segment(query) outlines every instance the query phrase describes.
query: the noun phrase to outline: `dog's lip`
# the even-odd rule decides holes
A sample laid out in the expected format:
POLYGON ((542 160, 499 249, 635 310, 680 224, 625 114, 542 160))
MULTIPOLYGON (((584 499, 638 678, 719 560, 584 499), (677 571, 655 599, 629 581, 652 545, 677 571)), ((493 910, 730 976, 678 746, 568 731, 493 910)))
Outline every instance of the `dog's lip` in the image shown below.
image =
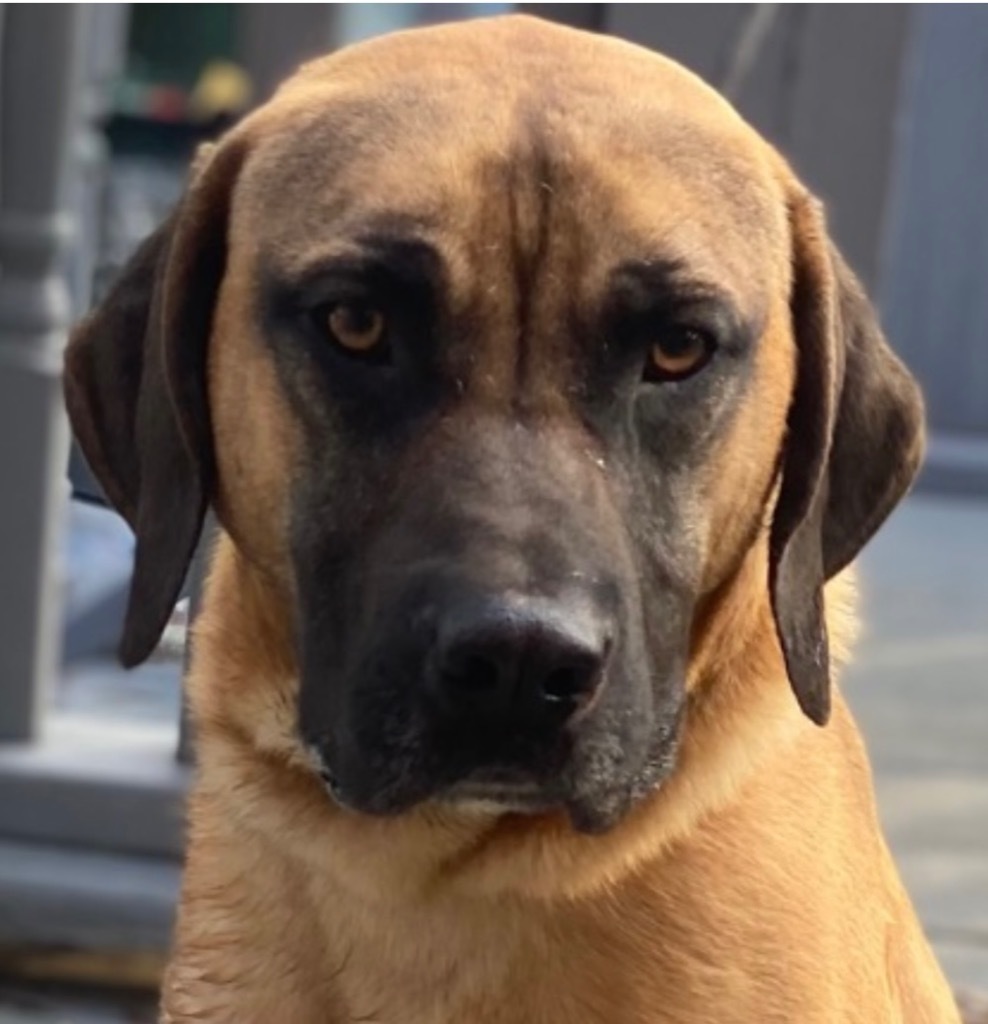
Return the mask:
POLYGON ((329 796, 339 803, 342 803, 341 786, 338 776, 328 765, 318 744, 311 741, 307 746, 307 751, 311 768, 321 781, 325 790, 329 796))
POLYGON ((326 791, 332 798, 338 802, 342 802, 341 789, 339 781, 336 775, 328 769, 324 767, 319 769, 318 774, 326 791))
MULTIPOLYGON (((536 814, 545 812, 561 806, 560 802, 551 800, 535 783, 502 783, 471 780, 458 783, 436 794, 433 798, 436 802, 468 813, 489 814, 503 814, 507 813, 536 814)), ((326 793, 338 806, 346 808, 351 805, 337 776, 328 768, 319 768, 318 774, 326 793)))
POLYGON ((559 805, 558 801, 552 799, 535 780, 505 780, 474 778, 467 778, 451 785, 436 796, 439 802, 465 809, 473 808, 482 811, 530 813, 543 812, 559 805))

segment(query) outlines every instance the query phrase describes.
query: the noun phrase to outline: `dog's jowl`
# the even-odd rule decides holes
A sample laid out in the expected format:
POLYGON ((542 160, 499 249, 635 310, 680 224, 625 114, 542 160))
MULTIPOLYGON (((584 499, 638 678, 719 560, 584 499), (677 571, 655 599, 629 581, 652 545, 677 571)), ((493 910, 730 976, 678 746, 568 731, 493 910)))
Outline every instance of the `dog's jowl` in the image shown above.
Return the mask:
POLYGON ((66 359, 66 394, 74 428, 94 470, 138 537, 122 658, 133 665, 152 652, 177 595, 209 507, 220 523, 188 680, 198 746, 185 879, 161 1019, 220 1024, 557 1024, 951 1022, 950 996, 882 842, 861 742, 834 679, 854 622, 849 564, 909 487, 922 453, 922 409, 914 383, 885 343, 868 302, 829 240, 822 212, 777 153, 707 86, 672 62, 626 44, 517 17, 387 36, 310 64, 195 162, 183 200, 73 337, 66 359))

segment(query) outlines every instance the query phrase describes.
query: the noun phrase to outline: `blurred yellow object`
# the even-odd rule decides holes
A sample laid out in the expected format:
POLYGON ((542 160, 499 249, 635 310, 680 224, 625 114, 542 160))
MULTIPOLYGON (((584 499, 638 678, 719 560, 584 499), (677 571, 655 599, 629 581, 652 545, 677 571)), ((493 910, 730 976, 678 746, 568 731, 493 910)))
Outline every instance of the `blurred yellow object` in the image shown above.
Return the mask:
POLYGON ((145 950, 48 950, 24 948, 20 949, 0 945, 0 976, 25 981, 42 981, 48 983, 75 984, 124 989, 155 991, 160 985, 167 957, 163 951, 145 950))
POLYGON ((207 120, 221 114, 238 113, 247 106, 251 98, 252 86, 249 76, 239 65, 227 60, 212 60, 204 67, 190 97, 189 104, 190 113, 198 119, 207 120))

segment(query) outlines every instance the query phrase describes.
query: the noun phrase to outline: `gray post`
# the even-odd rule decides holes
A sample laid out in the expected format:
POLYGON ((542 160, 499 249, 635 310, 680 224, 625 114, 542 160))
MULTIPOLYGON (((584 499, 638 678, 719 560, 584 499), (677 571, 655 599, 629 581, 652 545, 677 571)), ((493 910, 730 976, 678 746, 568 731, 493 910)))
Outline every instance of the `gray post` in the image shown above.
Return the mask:
POLYGON ((336 4, 275 3, 241 4, 238 20, 239 33, 238 48, 240 59, 250 74, 254 85, 254 102, 258 104, 267 100, 274 91, 302 62, 323 55, 331 49, 337 17, 336 4))
POLYGON ((75 133, 75 102, 81 83, 83 29, 88 5, 64 4, 4 5, 0 65, 0 402, 0 714, 0 740, 27 740, 33 736, 47 688, 57 669, 60 631, 58 545, 64 505, 68 432, 63 412, 60 378, 62 348, 72 311, 64 268, 73 225, 69 176, 75 133))
POLYGON ((80 244, 73 247, 70 276, 74 309, 77 315, 88 310, 92 302, 106 181, 109 165, 108 145, 97 124, 108 114, 111 82, 122 73, 126 59, 126 39, 131 5, 116 3, 89 4, 83 48, 84 60, 83 79, 76 121, 75 156, 76 172, 73 176, 73 208, 77 210, 80 244))

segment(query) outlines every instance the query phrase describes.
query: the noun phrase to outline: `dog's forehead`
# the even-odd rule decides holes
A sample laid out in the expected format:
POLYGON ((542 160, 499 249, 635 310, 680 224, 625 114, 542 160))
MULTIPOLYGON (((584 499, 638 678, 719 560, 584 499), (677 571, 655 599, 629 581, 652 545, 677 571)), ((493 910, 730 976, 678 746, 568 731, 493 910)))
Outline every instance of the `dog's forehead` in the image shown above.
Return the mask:
POLYGON ((353 49, 305 68, 252 121, 254 151, 239 186, 235 222, 277 258, 304 264, 336 239, 380 224, 403 225, 448 247, 482 237, 492 249, 511 218, 505 214, 505 195, 549 200, 560 215, 556 230, 593 237, 593 252, 599 264, 655 254, 701 264, 710 275, 737 279, 738 290, 745 292, 753 266, 764 276, 767 262, 785 252, 786 220, 782 193, 768 147, 715 92, 676 64, 635 47, 514 18, 495 20, 469 32, 461 26, 407 33, 353 49))

